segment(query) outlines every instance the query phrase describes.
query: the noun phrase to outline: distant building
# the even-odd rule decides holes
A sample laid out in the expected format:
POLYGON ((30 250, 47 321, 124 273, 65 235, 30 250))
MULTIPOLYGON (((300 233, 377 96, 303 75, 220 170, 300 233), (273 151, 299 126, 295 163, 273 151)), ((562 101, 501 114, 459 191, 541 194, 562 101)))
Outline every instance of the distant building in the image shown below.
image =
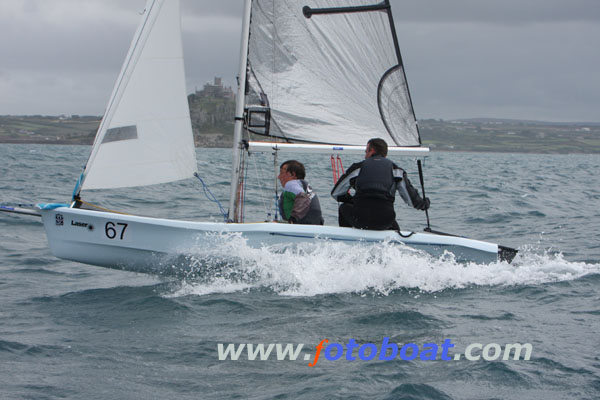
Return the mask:
POLYGON ((235 99, 235 95, 231 87, 227 87, 223 86, 222 79, 221 77, 214 77, 214 84, 206 83, 203 88, 203 89, 199 91, 197 89, 195 94, 199 97, 218 98, 235 99))

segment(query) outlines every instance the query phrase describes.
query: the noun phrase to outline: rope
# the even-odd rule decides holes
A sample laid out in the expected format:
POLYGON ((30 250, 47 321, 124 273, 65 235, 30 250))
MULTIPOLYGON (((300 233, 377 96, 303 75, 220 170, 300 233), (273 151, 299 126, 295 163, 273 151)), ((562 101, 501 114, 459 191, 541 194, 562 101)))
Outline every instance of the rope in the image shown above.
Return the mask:
POLYGON ((407 235, 403 235, 400 230, 399 228, 396 232, 402 237, 404 238, 408 238, 412 236, 416 232, 411 232, 407 235))
POLYGON ((337 175, 335 159, 333 155, 331 155, 330 158, 332 170, 333 180, 334 186, 339 178, 337 175))
POLYGON ((336 184, 339 179, 344 173, 344 166, 343 168, 342 160, 338 154, 335 158, 332 154, 330 158, 332 167, 333 181, 334 185, 336 184))
POLYGON ((203 190, 205 195, 210 201, 215 202, 218 206, 220 211, 223 216, 224 220, 224 222, 227 222, 227 213, 224 209, 221 204, 216 197, 215 197, 198 173, 194 173, 194 176, 199 179, 203 186, 203 190))
MULTIPOLYGON (((342 160, 340 156, 338 154, 337 158, 338 168, 339 166, 338 173, 339 176, 339 171, 341 168, 341 174, 343 175, 345 173, 344 168, 342 164, 342 160)), ((339 180, 339 177, 338 178, 339 180)))

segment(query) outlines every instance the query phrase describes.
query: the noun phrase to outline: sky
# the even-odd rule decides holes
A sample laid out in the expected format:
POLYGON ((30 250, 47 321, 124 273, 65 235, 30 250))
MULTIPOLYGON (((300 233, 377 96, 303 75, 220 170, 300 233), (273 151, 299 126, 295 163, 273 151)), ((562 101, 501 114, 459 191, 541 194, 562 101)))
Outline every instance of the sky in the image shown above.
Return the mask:
MULTIPOLYGON (((416 114, 418 119, 501 118, 565 122, 600 122, 600 1, 594 0, 391 0, 396 27, 416 114)), ((102 115, 146 2, 142 0, 0 0, 0 115, 102 115)), ((241 30, 242 0, 181 0, 186 76, 189 93, 220 76, 226 85, 234 86, 237 73, 241 30)))

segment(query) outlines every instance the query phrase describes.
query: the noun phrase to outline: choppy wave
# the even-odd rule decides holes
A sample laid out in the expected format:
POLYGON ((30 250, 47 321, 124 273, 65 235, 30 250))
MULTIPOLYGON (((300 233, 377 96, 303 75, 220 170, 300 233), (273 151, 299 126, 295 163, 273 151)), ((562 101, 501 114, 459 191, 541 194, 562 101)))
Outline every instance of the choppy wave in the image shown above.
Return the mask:
POLYGON ((411 248, 393 243, 385 243, 368 246, 354 246, 338 242, 305 243, 286 248, 272 247, 252 248, 247 245, 245 239, 238 235, 223 235, 223 241, 207 255, 188 256, 184 266, 177 262, 184 272, 181 284, 171 296, 199 295, 245 291, 255 289, 266 289, 285 296, 310 296, 334 293, 374 293, 385 296, 398 289, 411 288, 426 292, 436 292, 448 289, 460 289, 476 286, 521 285, 534 285, 576 279, 586 275, 600 273, 600 265, 568 261, 560 254, 530 247, 522 249, 511 265, 501 261, 489 264, 458 263, 450 252, 437 258, 411 248))
MULTIPOLYGON (((599 398, 598 357, 589 347, 598 340, 600 270, 600 214, 598 209, 600 165, 598 155, 551 155, 432 153, 425 166, 432 227, 520 249, 512 264, 498 263, 487 265, 458 263, 449 255, 437 259, 414 250, 389 244, 359 247, 337 242, 282 248, 250 248, 241 237, 229 236, 207 254, 198 246, 192 257, 162 260, 147 266, 149 274, 126 273, 57 259, 50 254, 39 219, 3 213, 0 217, 0 285, 2 298, 0 356, 6 366, 0 376, 4 398, 93 398, 102 393, 111 398, 197 398, 276 397, 427 399, 454 398, 599 398), (217 343, 305 343, 310 347, 326 337, 346 344, 351 337, 362 343, 381 341, 384 335, 399 343, 428 343, 450 338, 460 347, 472 343, 532 342, 534 350, 530 361, 382 362, 321 361, 314 371, 303 362, 220 362, 216 355, 217 343)), ((67 201, 88 154, 86 147, 1 145, 0 149, 1 203, 67 201)), ((188 220, 221 220, 217 207, 203 196, 199 181, 190 180, 161 185, 110 191, 91 191, 85 196, 92 202, 133 214, 188 220)), ((199 171, 220 201, 229 198, 229 150, 198 149, 199 171)), ((320 195, 326 225, 337 222, 337 204, 327 196, 332 187, 329 160, 317 155, 302 156, 312 188, 320 195)), ((246 220, 264 220, 262 196, 249 180, 246 220)), ((419 229, 424 223, 424 215, 397 202, 397 213, 404 230, 419 229)), ((400 162, 415 183, 416 171, 405 157, 400 162)), ((258 163, 265 172, 273 169, 271 154, 258 163)))

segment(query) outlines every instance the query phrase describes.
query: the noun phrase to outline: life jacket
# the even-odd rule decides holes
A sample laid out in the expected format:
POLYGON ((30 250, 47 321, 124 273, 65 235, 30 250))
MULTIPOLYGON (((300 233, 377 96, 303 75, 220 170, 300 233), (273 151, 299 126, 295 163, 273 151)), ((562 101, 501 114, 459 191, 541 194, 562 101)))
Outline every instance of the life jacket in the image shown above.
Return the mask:
POLYGON ((355 195, 356 199, 365 198, 374 198, 387 200, 393 202, 396 188, 396 183, 393 174, 394 163, 387 158, 377 155, 364 160, 361 164, 360 171, 356 179, 355 184, 356 193, 355 195))
POLYGON ((322 225, 324 224, 324 220, 322 216, 322 213, 319 200, 317 195, 307 183, 305 180, 301 180, 302 185, 305 191, 309 197, 311 201, 309 210, 307 214, 298 222, 299 224, 322 225))
MULTIPOLYGON (((321 210, 320 203, 318 197, 305 180, 299 180, 295 182, 299 183, 304 193, 308 198, 310 202, 309 207, 307 212, 303 218, 297 221, 298 224, 323 225, 324 221, 321 210)), ((283 218, 287 220, 284 213, 283 200, 284 194, 283 192, 279 199, 278 204, 280 213, 283 218)), ((295 190, 296 191, 300 190, 300 187, 297 186, 295 190)))

